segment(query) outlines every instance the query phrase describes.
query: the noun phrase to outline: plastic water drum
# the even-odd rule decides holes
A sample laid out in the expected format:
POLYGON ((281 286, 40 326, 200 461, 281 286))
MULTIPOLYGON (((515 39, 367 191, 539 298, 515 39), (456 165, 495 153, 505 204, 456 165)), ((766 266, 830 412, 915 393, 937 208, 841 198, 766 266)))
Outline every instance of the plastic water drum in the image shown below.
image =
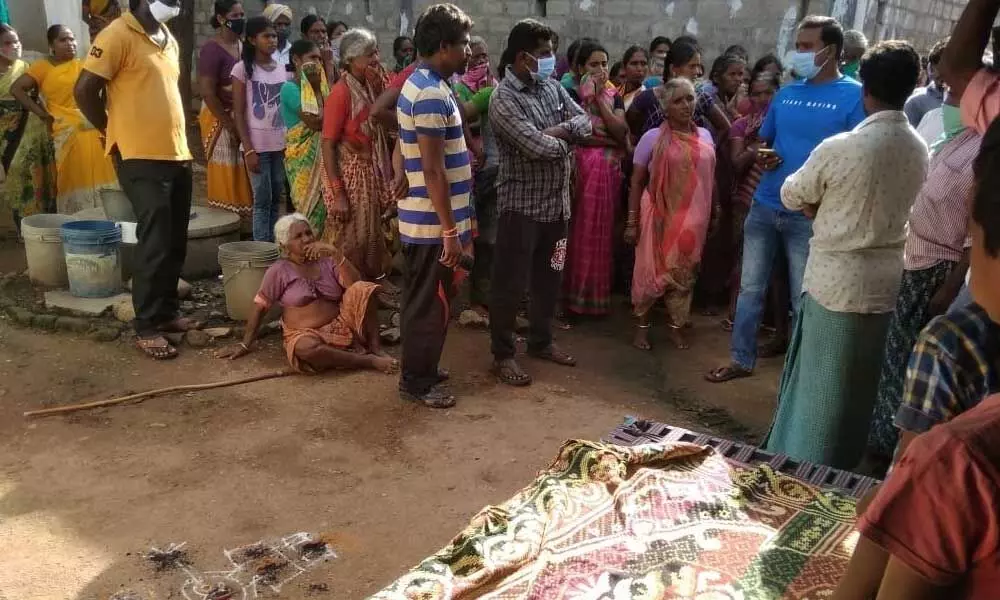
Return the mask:
POLYGON ((247 241, 226 243, 219 245, 218 258, 222 271, 228 316, 232 319, 246 321, 254 311, 254 298, 259 289, 266 270, 279 259, 279 250, 277 244, 266 242, 247 241))
POLYGON ((33 283, 53 287, 65 287, 68 283, 66 266, 60 229, 62 225, 75 220, 73 216, 57 214, 38 214, 23 218, 21 222, 21 230, 25 245, 25 250, 29 276, 33 283))
POLYGON ((122 285, 122 277, 119 247, 121 242, 121 228, 111 221, 93 220, 84 220, 66 223, 60 227, 70 292, 73 296, 96 298, 108 297, 120 292, 122 285))

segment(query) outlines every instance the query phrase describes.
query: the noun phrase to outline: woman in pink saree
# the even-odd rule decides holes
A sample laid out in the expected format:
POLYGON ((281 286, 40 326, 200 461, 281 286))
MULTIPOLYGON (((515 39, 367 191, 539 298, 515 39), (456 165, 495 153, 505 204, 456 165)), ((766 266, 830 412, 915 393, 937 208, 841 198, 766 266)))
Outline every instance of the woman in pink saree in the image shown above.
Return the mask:
POLYGON ((649 350, 650 309, 661 298, 665 301, 669 339, 681 350, 689 347, 682 330, 688 322, 693 290, 712 214, 712 195, 714 183, 715 151, 711 133, 694 125, 693 116, 696 100, 694 87, 688 79, 676 78, 666 83, 656 91, 666 119, 659 128, 648 131, 636 146, 625 233, 625 240, 637 246, 632 287, 632 303, 638 322, 633 344, 640 349, 649 350))

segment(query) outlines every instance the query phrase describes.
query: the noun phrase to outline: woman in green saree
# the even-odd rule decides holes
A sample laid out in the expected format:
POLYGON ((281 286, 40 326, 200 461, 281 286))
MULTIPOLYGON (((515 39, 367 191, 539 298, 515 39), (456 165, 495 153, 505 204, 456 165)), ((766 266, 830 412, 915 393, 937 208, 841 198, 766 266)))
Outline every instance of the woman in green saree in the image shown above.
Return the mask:
POLYGON ((281 92, 281 106, 286 128, 285 168, 291 191, 292 202, 297 212, 306 216, 317 236, 321 236, 324 229, 327 213, 322 194, 322 179, 324 172, 321 148, 323 102, 330 90, 323 67, 323 61, 320 48, 310 40, 299 40, 293 44, 290 51, 291 61, 295 69, 295 77, 283 85, 281 92))
POLYGON ((21 218, 35 214, 54 211, 56 192, 56 167, 54 150, 48 124, 29 111, 12 96, 12 84, 28 70, 28 64, 21 59, 21 44, 16 31, 8 25, 0 24, 0 198, 5 208, 11 211, 18 230, 21 218))

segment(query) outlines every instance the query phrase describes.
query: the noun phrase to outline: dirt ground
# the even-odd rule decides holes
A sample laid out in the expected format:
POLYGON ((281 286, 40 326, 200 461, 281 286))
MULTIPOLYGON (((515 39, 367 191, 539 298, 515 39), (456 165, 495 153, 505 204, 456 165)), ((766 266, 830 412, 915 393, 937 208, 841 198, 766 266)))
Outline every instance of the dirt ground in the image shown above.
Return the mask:
POLYGON ((285 366, 275 338, 250 357, 234 362, 215 359, 212 350, 185 350, 177 361, 158 364, 142 358, 123 342, 102 345, 66 335, 22 329, 0 320, 0 600, 148 600, 205 598, 184 582, 194 574, 228 570, 224 550, 300 532, 324 533, 340 557, 320 562, 277 590, 261 584, 245 598, 364 598, 446 543, 484 505, 501 502, 531 480, 568 438, 599 439, 631 414, 742 440, 759 440, 771 418, 781 359, 763 360, 755 378, 716 386, 703 381, 702 374, 727 356, 728 336, 717 326, 718 318, 699 317, 692 332, 695 347, 686 353, 666 348, 663 332, 654 332, 657 351, 644 354, 628 346, 628 319, 623 308, 614 318, 559 333, 561 343, 581 358, 574 370, 525 361, 537 382, 523 391, 500 386, 488 374, 487 333, 452 327, 442 364, 452 370, 458 407, 438 413, 399 401, 395 377, 366 373, 286 378, 226 389, 157 398, 139 404, 35 420, 23 419, 23 410, 115 396, 180 383, 201 383, 279 369, 285 366), (183 542, 190 567, 157 572, 144 553, 183 542))

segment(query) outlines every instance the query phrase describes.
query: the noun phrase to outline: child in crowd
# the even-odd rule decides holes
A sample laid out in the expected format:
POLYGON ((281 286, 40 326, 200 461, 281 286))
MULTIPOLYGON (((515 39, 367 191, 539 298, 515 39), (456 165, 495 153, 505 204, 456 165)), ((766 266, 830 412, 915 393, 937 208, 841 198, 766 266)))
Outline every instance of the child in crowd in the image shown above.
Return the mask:
POLYGON ((274 242, 273 228, 279 216, 280 202, 286 179, 284 161, 286 128, 280 109, 280 90, 289 78, 289 72, 274 58, 279 38, 272 23, 266 17, 253 17, 246 21, 241 61, 232 68, 234 117, 253 191, 253 238, 257 241, 274 242))
POLYGON ((975 303, 933 320, 921 335, 908 369, 906 399, 896 422, 904 430, 897 454, 902 456, 870 505, 860 515, 858 526, 862 536, 834 599, 995 598, 1000 587, 1000 514, 997 510, 1000 486, 1000 394, 997 365, 1000 361, 1000 264, 1000 120, 995 120, 987 131, 974 167, 977 186, 972 207, 971 289, 975 303))

